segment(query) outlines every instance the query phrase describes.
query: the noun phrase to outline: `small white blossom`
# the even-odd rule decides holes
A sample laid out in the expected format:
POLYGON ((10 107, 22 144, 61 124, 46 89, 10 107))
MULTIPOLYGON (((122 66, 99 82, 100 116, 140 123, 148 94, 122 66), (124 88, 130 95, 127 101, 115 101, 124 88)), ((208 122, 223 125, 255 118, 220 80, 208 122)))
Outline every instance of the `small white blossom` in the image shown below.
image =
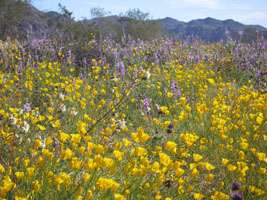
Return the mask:
POLYGON ((78 113, 75 108, 73 108, 70 110, 70 114, 74 116, 76 116, 78 113))
POLYGON ((9 116, 9 119, 13 122, 10 124, 15 125, 17 121, 17 120, 12 114, 9 116))
POLYGON ((62 93, 60 93, 59 96, 60 99, 64 99, 65 95, 62 93))
POLYGON ((24 124, 22 128, 22 131, 26 133, 29 131, 30 125, 25 121, 24 120, 24 124))
POLYGON ((66 110, 66 106, 62 103, 59 107, 60 111, 65 112, 66 110))

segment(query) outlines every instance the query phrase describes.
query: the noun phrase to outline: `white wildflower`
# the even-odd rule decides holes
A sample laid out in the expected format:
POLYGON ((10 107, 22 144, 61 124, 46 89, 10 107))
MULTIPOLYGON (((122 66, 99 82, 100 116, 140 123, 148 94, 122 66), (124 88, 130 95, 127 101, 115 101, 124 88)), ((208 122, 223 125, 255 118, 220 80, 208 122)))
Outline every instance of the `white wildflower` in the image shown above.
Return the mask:
POLYGON ((22 128, 22 131, 26 133, 29 131, 30 125, 25 121, 24 120, 24 124, 22 128))
POLYGON ((65 112, 66 111, 66 107, 62 102, 62 105, 61 103, 59 107, 60 111, 65 112))

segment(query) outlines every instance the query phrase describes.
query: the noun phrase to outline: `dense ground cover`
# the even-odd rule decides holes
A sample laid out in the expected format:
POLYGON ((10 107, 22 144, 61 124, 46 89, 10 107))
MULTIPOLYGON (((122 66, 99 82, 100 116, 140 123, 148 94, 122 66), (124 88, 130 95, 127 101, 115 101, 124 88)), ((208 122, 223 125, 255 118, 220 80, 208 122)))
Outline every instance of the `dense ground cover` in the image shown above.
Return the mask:
POLYGON ((176 41, 167 38, 151 42, 135 41, 130 38, 123 37, 120 45, 109 38, 98 43, 92 39, 82 50, 90 52, 96 49, 102 53, 97 57, 85 56, 82 63, 77 61, 65 44, 50 39, 36 40, 27 43, 15 41, 0 42, 0 194, 0 199, 167 199, 212 199, 216 200, 231 199, 265 199, 267 195, 267 123, 266 66, 267 44, 261 39, 251 45, 233 42, 204 45, 194 40, 176 41))

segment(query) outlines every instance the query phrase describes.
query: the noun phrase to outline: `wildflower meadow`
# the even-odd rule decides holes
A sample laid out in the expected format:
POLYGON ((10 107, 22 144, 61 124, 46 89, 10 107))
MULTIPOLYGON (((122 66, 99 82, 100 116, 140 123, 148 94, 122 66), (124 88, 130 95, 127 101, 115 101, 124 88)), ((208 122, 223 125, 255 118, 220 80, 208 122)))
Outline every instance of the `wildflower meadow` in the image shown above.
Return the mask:
POLYGON ((83 48, 83 52, 99 51, 98 57, 91 54, 78 55, 84 59, 80 63, 71 50, 71 43, 65 43, 55 39, 44 38, 27 41, 9 40, 0 42, 0 199, 24 200, 28 199, 87 200, 140 200, 144 199, 167 200, 231 200, 267 200, 267 95, 266 91, 267 43, 259 35, 257 41, 247 44, 232 40, 214 44, 204 44, 192 37, 182 40, 175 40, 167 37, 149 42, 134 39, 124 35, 119 43, 110 36, 97 41, 92 33, 91 38, 83 48))

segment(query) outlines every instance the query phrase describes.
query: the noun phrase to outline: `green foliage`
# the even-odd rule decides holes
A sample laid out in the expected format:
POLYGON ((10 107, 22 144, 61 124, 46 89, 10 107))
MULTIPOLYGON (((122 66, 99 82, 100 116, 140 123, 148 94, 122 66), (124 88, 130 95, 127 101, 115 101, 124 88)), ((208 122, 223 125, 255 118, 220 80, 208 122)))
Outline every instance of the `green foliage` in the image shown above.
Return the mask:
POLYGON ((122 13, 122 16, 127 17, 134 20, 139 20, 141 21, 150 20, 150 15, 149 13, 145 13, 143 12, 139 9, 130 9, 123 15, 122 13))
POLYGON ((130 9, 124 13, 120 13, 119 17, 113 16, 105 17, 111 13, 103 8, 97 7, 96 8, 92 8, 90 12, 92 17, 96 23, 101 33, 104 37, 112 34, 113 38, 118 42, 121 42, 121 38, 129 35, 135 39, 139 39, 147 41, 159 38, 163 36, 165 32, 163 30, 161 26, 160 21, 156 20, 153 20, 149 13, 143 12, 139 9, 130 9))
POLYGON ((130 35, 135 39, 147 40, 151 40, 162 37, 164 33, 159 20, 154 20, 151 18, 149 13, 145 13, 141 11, 138 9, 130 9, 124 14, 120 14, 122 24, 124 24, 123 28, 125 31, 126 35, 130 35))
POLYGON ((77 65, 77 69, 76 71, 78 74, 83 65, 83 59, 89 55, 95 56, 99 55, 99 50, 94 48, 89 48, 88 44, 88 39, 98 41, 100 37, 100 32, 98 28, 95 23, 88 24, 81 21, 76 22, 73 17, 71 12, 63 5, 59 4, 59 8, 60 12, 57 17, 56 21, 54 23, 50 21, 50 26, 59 31, 52 33, 52 36, 63 43, 64 43, 64 49, 69 49, 75 57, 75 61, 77 65))
POLYGON ((105 15, 110 14, 110 12, 105 10, 104 8, 99 7, 95 7, 90 10, 91 18, 97 18, 107 16, 105 15))
POLYGON ((69 11, 66 7, 67 6, 63 6, 60 2, 58 5, 61 15, 65 16, 63 17, 68 17, 72 19, 73 19, 72 16, 72 12, 69 11))
POLYGON ((25 18, 26 6, 32 1, 26 0, 0 0, 0 39, 5 39, 8 37, 13 37, 20 38, 24 36, 25 36, 25 32, 23 32, 19 31, 19 25, 25 18))

